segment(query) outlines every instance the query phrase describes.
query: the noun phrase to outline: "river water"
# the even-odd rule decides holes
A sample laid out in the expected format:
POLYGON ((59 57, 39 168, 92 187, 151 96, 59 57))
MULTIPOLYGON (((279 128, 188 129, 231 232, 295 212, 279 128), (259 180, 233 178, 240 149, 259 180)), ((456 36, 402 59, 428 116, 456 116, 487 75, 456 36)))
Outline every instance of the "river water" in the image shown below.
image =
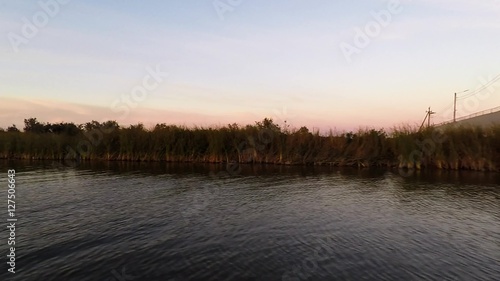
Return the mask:
MULTIPOLYGON (((16 169, 16 274, 7 272, 7 241, 9 232, 2 226, 0 249, 4 260, 0 280, 292 280, 500 280, 500 175, 495 173, 426 171, 403 177, 395 170, 367 170, 314 167, 197 165, 156 163, 84 163, 72 168, 53 162, 0 161, 1 179, 7 187, 7 169, 16 169)), ((7 225, 7 188, 2 188, 4 200, 1 220, 7 225)))

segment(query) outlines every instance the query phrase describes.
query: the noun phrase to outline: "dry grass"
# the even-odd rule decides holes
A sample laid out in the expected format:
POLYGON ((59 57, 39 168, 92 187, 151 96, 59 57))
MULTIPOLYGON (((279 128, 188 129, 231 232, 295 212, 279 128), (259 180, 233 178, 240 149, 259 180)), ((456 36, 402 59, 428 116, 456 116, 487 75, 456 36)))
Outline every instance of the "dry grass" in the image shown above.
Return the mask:
POLYGON ((106 128, 104 124, 95 123, 91 126, 81 126, 77 134, 45 132, 40 133, 0 131, 0 158, 57 159, 71 158, 134 161, 232 162, 247 163, 306 164, 367 167, 372 166, 386 166, 415 169, 433 167, 441 169, 461 169, 499 171, 500 163, 500 126, 494 126, 486 129, 479 127, 450 127, 443 129, 429 128, 419 131, 416 127, 402 126, 393 128, 389 131, 369 129, 361 129, 356 132, 332 133, 328 135, 321 135, 317 132, 310 132, 306 127, 283 130, 268 118, 253 125, 241 126, 235 124, 213 128, 198 127, 190 128, 174 125, 158 124, 154 128, 146 129, 141 124, 125 127, 106 128))

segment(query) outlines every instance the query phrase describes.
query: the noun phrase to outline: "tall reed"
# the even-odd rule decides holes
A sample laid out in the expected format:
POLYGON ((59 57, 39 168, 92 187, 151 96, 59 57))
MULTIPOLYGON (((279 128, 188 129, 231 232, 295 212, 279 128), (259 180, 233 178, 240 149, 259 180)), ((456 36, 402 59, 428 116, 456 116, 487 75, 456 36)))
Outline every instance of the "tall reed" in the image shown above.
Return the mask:
POLYGON ((191 127, 163 124, 158 124, 152 128, 146 128, 141 124, 122 126, 113 121, 101 123, 94 121, 79 125, 68 123, 51 124, 38 122, 34 117, 26 120, 23 132, 16 130, 0 130, 0 158, 47 159, 61 159, 76 158, 82 160, 98 159, 128 161, 157 161, 265 163, 286 164, 305 164, 366 167, 373 166, 388 166, 409 169, 421 169, 431 167, 442 169, 461 169, 498 171, 500 167, 500 125, 488 127, 463 127, 428 128, 421 130, 408 126, 395 127, 390 130, 361 129, 355 132, 330 133, 326 135, 310 131, 307 127, 282 129, 270 119, 265 119, 252 125, 241 126, 237 124, 215 127, 191 127))

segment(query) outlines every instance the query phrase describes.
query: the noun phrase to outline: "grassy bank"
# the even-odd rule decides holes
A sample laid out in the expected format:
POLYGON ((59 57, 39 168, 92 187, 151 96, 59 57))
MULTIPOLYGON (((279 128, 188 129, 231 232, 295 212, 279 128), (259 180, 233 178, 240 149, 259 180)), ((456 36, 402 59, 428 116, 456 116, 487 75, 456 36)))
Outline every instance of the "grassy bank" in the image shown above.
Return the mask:
POLYGON ((50 124, 42 123, 33 118, 25 120, 25 128, 21 132, 12 127, 7 130, 0 130, 0 158, 22 159, 83 160, 101 159, 123 161, 155 161, 220 163, 225 162, 291 164, 305 164, 366 167, 375 166, 386 166, 415 169, 430 168, 499 171, 500 165, 500 125, 489 128, 471 127, 449 127, 444 129, 428 128, 421 131, 408 127, 395 128, 389 131, 369 129, 343 133, 322 135, 305 127, 298 129, 283 129, 268 118, 253 125, 242 126, 235 124, 218 127, 186 127, 173 125, 159 124, 153 128, 147 129, 141 124, 123 127, 112 121, 101 123, 95 121, 80 125, 69 123, 50 124))

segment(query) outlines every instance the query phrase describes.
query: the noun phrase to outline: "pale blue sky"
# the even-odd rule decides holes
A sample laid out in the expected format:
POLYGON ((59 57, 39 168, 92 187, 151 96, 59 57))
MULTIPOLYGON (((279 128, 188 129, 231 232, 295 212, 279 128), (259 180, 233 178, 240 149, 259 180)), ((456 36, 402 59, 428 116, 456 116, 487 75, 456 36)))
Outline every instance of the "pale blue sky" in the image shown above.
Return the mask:
MULTIPOLYGON (((420 123, 429 105, 436 111, 436 123, 451 118, 449 108, 455 92, 467 89, 474 90, 500 73, 500 1, 492 0, 400 0, 400 11, 391 15, 391 20, 370 38, 370 42, 347 60, 340 47, 342 42, 355 46, 356 30, 374 21, 373 12, 388 11, 389 1, 374 0, 354 1, 255 0, 145 1, 70 1, 66 4, 58 4, 59 9, 31 39, 23 37, 23 17, 32 22, 35 15, 45 12, 37 1, 0 1, 0 128, 14 123, 21 127, 24 118, 37 117, 42 121, 75 121, 113 119, 122 124, 141 122, 148 124, 161 122, 191 125, 225 124, 234 122, 249 123, 268 117, 298 127, 303 125, 325 129, 355 129, 360 126, 387 127, 404 123, 420 123), (120 101, 122 96, 130 96, 133 88, 141 85, 149 66, 170 74, 141 101, 126 105, 120 101), (222 14, 215 9, 214 3, 234 6, 222 14), (14 51, 12 33, 25 39, 14 51), (127 108, 127 114, 118 113, 116 101, 127 108)), ((500 105, 500 81, 466 105, 459 103, 458 117, 500 105)), ((40 0, 45 4, 57 0, 40 0)))

